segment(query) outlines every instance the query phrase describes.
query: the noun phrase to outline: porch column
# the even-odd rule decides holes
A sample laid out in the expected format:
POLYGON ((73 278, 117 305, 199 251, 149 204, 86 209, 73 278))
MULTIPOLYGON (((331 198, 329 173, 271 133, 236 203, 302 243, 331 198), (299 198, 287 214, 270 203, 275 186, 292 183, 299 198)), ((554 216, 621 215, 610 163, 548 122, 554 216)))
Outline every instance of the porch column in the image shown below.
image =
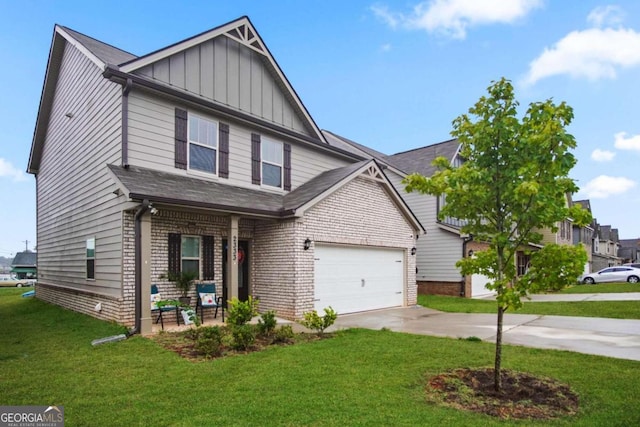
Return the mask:
POLYGON ((236 215, 231 215, 229 225, 227 263, 227 272, 228 284, 227 295, 228 299, 238 298, 238 261, 237 257, 239 245, 238 240, 238 229, 239 217, 236 215))
POLYGON ((152 334, 152 323, 150 301, 151 279, 151 214, 148 212, 142 216, 140 225, 141 227, 141 303, 140 334, 144 335, 152 334))

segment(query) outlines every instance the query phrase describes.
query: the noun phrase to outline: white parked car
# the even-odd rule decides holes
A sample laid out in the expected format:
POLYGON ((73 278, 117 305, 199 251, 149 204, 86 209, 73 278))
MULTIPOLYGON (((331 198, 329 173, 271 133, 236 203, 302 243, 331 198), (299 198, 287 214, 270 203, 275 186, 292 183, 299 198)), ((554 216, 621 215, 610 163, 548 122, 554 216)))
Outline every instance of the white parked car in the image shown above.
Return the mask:
POLYGON ((637 268, 629 266, 616 266, 614 267, 607 267, 597 272, 584 275, 581 277, 581 281, 586 284, 604 283, 611 282, 623 282, 636 283, 640 282, 640 268, 637 268))

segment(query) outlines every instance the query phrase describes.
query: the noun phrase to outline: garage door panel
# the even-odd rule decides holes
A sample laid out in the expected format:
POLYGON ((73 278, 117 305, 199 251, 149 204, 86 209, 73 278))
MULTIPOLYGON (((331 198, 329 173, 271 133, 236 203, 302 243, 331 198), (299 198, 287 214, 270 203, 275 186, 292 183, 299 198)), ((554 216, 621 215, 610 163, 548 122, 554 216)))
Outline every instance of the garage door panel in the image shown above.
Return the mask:
POLYGON ((321 312, 325 307, 330 306, 340 314, 403 305, 404 297, 403 293, 404 283, 404 251, 395 249, 381 249, 365 247, 345 247, 317 245, 315 249, 315 309, 321 312))

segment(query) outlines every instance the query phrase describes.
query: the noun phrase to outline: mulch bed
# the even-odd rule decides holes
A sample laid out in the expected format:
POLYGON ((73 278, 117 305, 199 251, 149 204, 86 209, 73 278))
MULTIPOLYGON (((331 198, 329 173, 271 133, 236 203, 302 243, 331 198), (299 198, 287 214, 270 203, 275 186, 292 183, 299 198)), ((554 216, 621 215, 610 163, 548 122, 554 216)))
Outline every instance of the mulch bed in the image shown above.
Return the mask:
POLYGON ((542 420, 565 416, 575 415, 579 408, 579 399, 576 393, 571 390, 569 386, 549 378, 539 377, 526 373, 501 369, 502 388, 501 392, 496 392, 494 388, 494 370, 490 368, 483 368, 475 369, 465 368, 458 369, 431 377, 428 381, 426 388, 426 393, 428 401, 456 408, 485 414, 504 419, 531 419, 542 420))

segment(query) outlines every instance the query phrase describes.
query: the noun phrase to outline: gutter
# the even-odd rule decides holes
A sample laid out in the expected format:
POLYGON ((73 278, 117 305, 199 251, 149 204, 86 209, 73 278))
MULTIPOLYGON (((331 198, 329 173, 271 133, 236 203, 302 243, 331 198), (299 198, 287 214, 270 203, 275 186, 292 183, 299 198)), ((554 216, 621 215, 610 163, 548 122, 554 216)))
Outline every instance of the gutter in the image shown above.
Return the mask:
POLYGON ((149 210, 151 204, 148 199, 145 199, 139 207, 134 216, 135 232, 135 280, 134 278, 135 286, 135 323, 134 328, 129 331, 127 335, 133 335, 140 332, 141 324, 141 305, 142 301, 141 288, 142 281, 141 274, 142 265, 141 242, 141 216, 149 210))

